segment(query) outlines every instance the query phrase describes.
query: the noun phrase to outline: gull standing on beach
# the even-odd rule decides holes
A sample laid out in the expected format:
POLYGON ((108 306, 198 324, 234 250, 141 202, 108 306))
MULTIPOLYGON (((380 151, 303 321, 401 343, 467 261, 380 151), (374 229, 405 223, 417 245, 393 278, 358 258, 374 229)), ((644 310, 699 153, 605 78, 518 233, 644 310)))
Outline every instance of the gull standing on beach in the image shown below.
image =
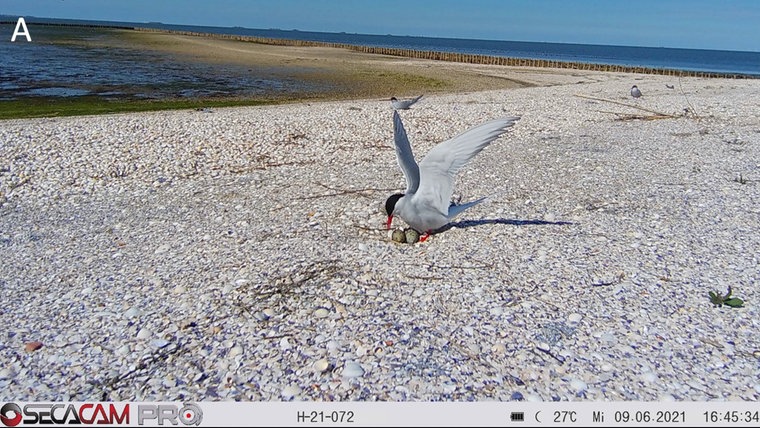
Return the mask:
POLYGON ((390 101, 394 110, 404 110, 408 109, 415 103, 421 99, 423 95, 417 97, 409 100, 399 100, 395 97, 391 97, 390 101))
POLYGON ((471 159, 514 124, 521 117, 507 117, 493 120, 473 128, 434 147, 417 165, 406 133, 398 112, 394 110, 393 114, 394 128, 394 141, 398 163, 407 181, 407 188, 405 192, 392 195, 386 200, 385 209, 388 216, 386 226, 390 229, 393 217, 399 217, 415 230, 424 234, 420 239, 421 243, 433 232, 449 223, 453 218, 465 210, 483 201, 485 197, 463 204, 452 204, 453 182, 458 171, 471 159))
POLYGON ((642 94, 638 87, 635 85, 633 85, 631 89, 631 94, 634 98, 638 98, 642 96, 642 94))

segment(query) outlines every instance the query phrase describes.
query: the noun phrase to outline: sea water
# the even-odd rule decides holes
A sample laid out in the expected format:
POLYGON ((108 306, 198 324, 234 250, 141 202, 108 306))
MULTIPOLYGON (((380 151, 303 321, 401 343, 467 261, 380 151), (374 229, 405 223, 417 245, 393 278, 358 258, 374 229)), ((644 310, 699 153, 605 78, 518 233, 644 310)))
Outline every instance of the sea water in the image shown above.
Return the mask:
POLYGON ((251 67, 229 64, 219 65, 190 60, 179 55, 172 55, 156 51, 133 49, 127 44, 109 45, 108 40, 119 36, 116 29, 61 26, 28 26, 32 41, 28 42, 23 36, 13 42, 9 41, 16 25, 2 24, 0 28, 0 101, 35 97, 67 97, 90 96, 144 99, 265 96, 274 93, 281 95, 291 92, 300 93, 318 89, 314 84, 297 79, 274 67, 251 67))

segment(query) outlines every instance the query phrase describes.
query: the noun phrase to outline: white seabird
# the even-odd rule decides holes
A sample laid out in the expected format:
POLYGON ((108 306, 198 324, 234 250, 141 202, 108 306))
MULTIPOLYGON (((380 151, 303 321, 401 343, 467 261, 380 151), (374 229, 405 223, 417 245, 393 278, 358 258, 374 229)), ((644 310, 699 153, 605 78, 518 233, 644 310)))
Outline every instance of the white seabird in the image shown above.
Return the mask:
POLYGON ((392 106, 394 110, 404 110, 408 109, 415 103, 421 99, 423 95, 421 95, 415 98, 407 100, 399 100, 395 97, 391 97, 392 106))
POLYGON ((394 126, 394 142, 398 162, 407 181, 407 188, 405 192, 392 195, 386 200, 385 209, 388 216, 386 225, 389 229, 394 216, 400 218, 415 230, 424 234, 419 241, 424 241, 430 233, 448 224, 452 219, 465 210, 483 201, 485 198, 461 204, 451 204, 454 179, 458 171, 471 159, 514 124, 520 117, 507 117, 493 120, 473 128, 434 147, 417 165, 405 130, 399 114, 395 110, 393 114, 394 126))

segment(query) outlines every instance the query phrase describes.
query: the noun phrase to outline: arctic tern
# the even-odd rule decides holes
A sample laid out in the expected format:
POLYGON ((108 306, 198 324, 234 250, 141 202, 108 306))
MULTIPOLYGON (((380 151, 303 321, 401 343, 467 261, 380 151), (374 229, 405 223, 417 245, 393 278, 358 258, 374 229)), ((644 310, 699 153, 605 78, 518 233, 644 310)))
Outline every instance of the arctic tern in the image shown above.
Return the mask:
POLYGON ((514 124, 521 117, 507 117, 493 120, 475 127, 437 145, 417 165, 405 129, 398 113, 393 111, 394 139, 397 160, 407 181, 407 187, 405 193, 394 194, 386 200, 385 209, 388 216, 386 225, 389 230, 394 216, 402 219, 412 228, 424 234, 419 241, 423 241, 433 232, 449 223, 452 219, 465 210, 483 201, 485 197, 462 204, 451 204, 454 179, 458 171, 471 159, 514 124))

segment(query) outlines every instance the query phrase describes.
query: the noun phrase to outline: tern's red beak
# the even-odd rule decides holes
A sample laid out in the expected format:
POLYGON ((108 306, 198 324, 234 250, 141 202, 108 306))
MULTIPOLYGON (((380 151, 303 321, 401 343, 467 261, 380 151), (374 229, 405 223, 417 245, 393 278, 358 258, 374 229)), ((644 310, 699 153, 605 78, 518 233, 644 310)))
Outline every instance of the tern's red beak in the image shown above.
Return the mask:
POLYGON ((390 229, 393 217, 391 214, 390 216, 388 216, 386 224, 386 229, 390 229))

